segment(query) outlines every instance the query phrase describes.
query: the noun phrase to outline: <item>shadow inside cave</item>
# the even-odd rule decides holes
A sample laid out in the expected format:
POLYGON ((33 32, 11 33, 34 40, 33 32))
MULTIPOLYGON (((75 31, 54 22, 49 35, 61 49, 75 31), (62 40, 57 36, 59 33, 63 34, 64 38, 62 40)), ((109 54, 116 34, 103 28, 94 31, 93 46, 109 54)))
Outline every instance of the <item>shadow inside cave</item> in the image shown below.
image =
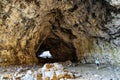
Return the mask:
POLYGON ((68 44, 59 39, 47 38, 42 44, 36 53, 36 56, 39 61, 39 63, 48 63, 59 62, 63 62, 69 60, 72 62, 77 62, 77 58, 76 54, 75 50, 76 51, 74 47, 73 48, 72 44, 68 43, 68 44))

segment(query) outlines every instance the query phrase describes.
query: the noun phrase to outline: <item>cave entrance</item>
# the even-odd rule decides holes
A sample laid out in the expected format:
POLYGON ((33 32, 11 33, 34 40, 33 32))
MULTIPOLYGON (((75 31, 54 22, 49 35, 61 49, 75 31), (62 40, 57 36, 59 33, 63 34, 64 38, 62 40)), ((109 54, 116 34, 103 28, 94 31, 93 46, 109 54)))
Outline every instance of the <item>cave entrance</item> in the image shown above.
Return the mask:
POLYGON ((73 62, 76 62, 77 60, 76 51, 72 44, 71 43, 67 43, 63 42, 63 40, 51 38, 47 38, 42 44, 38 50, 36 54, 37 59, 38 57, 39 63, 57 62, 61 62, 65 61, 70 60, 73 62), (47 52, 46 54, 44 53, 47 52))

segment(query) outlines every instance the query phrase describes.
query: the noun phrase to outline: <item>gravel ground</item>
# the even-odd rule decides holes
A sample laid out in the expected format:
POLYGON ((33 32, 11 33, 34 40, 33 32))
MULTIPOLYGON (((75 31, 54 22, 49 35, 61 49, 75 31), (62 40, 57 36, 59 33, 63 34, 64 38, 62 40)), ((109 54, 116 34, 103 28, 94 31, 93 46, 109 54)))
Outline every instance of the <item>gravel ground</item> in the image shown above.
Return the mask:
MULTIPOLYGON (((120 67, 118 66, 113 66, 107 65, 103 64, 105 65, 100 65, 99 69, 97 71, 96 66, 95 64, 80 64, 74 65, 75 64, 71 65, 64 65, 65 68, 74 73, 77 73, 79 77, 75 79, 72 80, 120 80, 120 67)), ((33 66, 14 66, 4 67, 0 67, 0 76, 11 74, 13 75, 14 74, 17 72, 19 72, 23 74, 25 74, 27 70, 38 71, 41 67, 42 69, 42 65, 35 65, 33 66)), ((10 80, 8 79, 3 79, 6 80, 10 80)))
POLYGON ((97 71, 96 66, 95 64, 81 64, 75 67, 68 67, 68 70, 76 71, 80 73, 80 78, 79 76, 78 80, 120 80, 120 67, 118 66, 105 65, 104 63, 104 65, 100 65, 99 69, 97 71))

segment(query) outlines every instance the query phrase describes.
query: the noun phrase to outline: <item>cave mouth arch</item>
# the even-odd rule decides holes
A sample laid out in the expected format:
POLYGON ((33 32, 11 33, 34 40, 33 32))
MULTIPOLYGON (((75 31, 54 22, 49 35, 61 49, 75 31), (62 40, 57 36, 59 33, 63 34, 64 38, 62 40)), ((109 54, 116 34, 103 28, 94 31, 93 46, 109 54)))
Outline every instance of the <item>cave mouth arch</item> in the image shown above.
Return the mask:
POLYGON ((59 39, 51 38, 47 38, 41 45, 37 52, 36 51, 36 56, 39 61, 39 63, 46 63, 59 62, 63 62, 69 60, 73 62, 76 62, 77 60, 76 51, 74 47, 71 43, 65 43, 63 40, 59 39), (50 51, 50 52, 52 56, 52 58, 42 58, 38 56, 41 55, 42 52, 44 52, 45 51, 50 51))

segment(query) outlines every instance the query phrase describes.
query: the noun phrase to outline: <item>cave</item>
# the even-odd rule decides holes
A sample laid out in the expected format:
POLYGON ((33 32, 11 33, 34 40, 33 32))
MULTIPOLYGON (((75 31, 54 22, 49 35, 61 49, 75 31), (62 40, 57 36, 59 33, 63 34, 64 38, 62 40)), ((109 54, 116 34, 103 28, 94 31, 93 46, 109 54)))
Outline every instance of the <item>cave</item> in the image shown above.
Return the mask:
POLYGON ((101 80, 120 80, 120 0, 0 0, 0 80, 62 80, 67 80, 66 77, 69 77, 72 73, 72 80, 101 80), (56 64, 59 65, 57 69, 55 66, 56 64), (55 71, 63 69, 62 71, 55 71), (67 67, 70 71, 66 70, 67 67), (58 75, 59 72, 62 73, 58 75), (110 72, 107 74, 105 73, 110 72), (51 74, 48 76, 46 75, 51 74), (56 77, 62 77, 61 78, 56 77), (114 79, 117 78, 119 79, 114 79))
POLYGON ((47 38, 41 45, 37 52, 36 51, 36 56, 39 61, 39 63, 48 63, 49 61, 49 63, 53 62, 51 63, 56 62, 63 62, 69 60, 73 62, 76 62, 77 60, 76 52, 74 51, 76 51, 72 44, 68 43, 66 43, 63 41, 59 39, 49 38, 47 38), (45 58, 37 57, 43 52, 45 51, 50 51, 50 52, 52 56, 52 58, 45 58))

